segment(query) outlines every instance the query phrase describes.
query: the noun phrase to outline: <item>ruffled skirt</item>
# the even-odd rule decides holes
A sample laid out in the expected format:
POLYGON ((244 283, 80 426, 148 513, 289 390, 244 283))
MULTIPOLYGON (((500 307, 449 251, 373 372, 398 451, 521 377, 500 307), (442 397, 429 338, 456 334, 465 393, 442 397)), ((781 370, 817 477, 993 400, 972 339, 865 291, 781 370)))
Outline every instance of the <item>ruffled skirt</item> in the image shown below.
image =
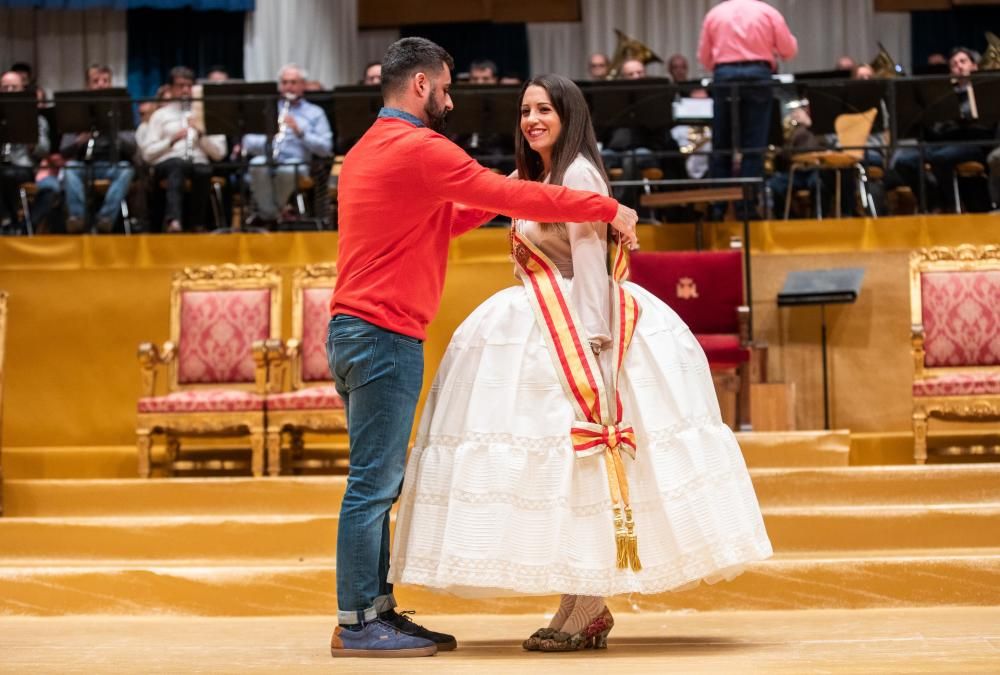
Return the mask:
MULTIPOLYGON (((523 287, 504 289, 477 308, 455 332, 428 396, 400 496, 389 581, 421 585, 464 595, 578 594, 606 596, 624 593, 652 593, 735 577, 747 563, 770 557, 772 551, 744 460, 733 433, 722 421, 706 357, 690 330, 667 305, 638 286, 625 284, 643 309, 619 382, 626 422, 635 428, 638 450, 634 460, 624 456, 642 570, 618 569, 611 502, 603 455, 576 458, 568 435, 574 417, 523 287)), ((567 294, 572 281, 563 281, 567 294)))

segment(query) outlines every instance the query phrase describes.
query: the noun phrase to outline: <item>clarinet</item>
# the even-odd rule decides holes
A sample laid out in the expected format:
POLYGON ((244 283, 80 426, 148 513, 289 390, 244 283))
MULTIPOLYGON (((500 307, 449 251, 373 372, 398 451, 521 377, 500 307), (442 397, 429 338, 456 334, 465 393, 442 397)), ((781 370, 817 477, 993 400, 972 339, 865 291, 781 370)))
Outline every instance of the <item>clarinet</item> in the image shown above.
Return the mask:
POLYGON ((287 134, 287 116, 288 116, 292 99, 289 95, 285 95, 282 101, 282 105, 278 120, 278 130, 272 141, 272 161, 277 163, 280 154, 281 146, 287 134))

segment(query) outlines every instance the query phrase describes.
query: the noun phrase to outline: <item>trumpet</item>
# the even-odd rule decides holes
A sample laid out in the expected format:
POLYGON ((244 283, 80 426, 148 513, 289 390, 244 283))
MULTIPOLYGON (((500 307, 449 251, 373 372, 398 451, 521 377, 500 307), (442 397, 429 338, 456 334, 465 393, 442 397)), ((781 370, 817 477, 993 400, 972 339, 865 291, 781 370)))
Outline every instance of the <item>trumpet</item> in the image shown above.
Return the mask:
POLYGON ((288 125, 287 118, 293 98, 287 94, 283 98, 281 104, 281 109, 278 119, 278 129, 272 141, 272 160, 277 163, 282 144, 287 134, 288 125))
POLYGON ((686 142, 678 148, 682 154, 691 154, 698 151, 704 146, 711 141, 711 127, 706 125, 689 125, 687 129, 686 142))

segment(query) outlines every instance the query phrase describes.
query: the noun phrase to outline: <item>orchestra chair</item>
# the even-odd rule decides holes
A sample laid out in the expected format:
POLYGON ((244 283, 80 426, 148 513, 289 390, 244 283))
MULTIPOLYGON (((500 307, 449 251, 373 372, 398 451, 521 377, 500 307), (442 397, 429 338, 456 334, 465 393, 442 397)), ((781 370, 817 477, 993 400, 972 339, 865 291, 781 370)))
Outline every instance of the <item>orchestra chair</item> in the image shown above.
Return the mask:
POLYGON ((705 352, 717 390, 735 394, 735 410, 724 410, 723 417, 737 429, 745 429, 750 427, 750 384, 763 380, 766 348, 753 346, 750 339, 750 304, 744 296, 743 252, 739 247, 723 251, 680 251, 636 252, 631 255, 631 279, 670 306, 687 325, 705 352))
POLYGON ((910 258, 910 284, 912 347, 914 374, 912 389, 913 413, 914 457, 916 464, 924 464, 928 458, 927 432, 929 419, 985 423, 984 434, 995 433, 1000 416, 1000 330, 1000 246, 961 245, 957 247, 933 247, 912 252, 910 258))
POLYGON ((326 348, 330 311, 330 302, 336 281, 336 265, 331 263, 309 265, 294 271, 292 286, 292 337, 285 342, 270 340, 265 344, 269 374, 268 393, 266 399, 267 421, 267 470, 270 475, 279 475, 283 469, 299 470, 310 464, 305 458, 304 432, 330 433, 345 432, 347 428, 344 403, 334 386, 329 368, 326 348), (282 462, 282 434, 288 435, 289 462, 282 462))
MULTIPOLYGON (((846 149, 836 150, 828 150, 800 153, 792 156, 789 171, 789 186, 794 185, 794 175, 797 170, 835 170, 835 191, 834 208, 836 217, 841 218, 842 170, 849 169, 856 173, 858 191, 863 209, 868 209, 873 218, 878 218, 874 202, 869 196, 867 188, 868 177, 863 163, 865 146, 877 115, 877 108, 871 108, 861 113, 842 114, 836 117, 834 124, 839 147, 846 149)), ((789 189, 786 196, 784 219, 788 220, 791 204, 793 190, 789 189)))
POLYGON ((138 353, 143 391, 138 401, 136 430, 139 476, 149 477, 152 467, 152 445, 154 434, 166 438, 166 472, 172 475, 183 450, 180 440, 201 437, 248 438, 251 451, 251 470, 254 477, 264 474, 265 425, 266 359, 263 350, 254 350, 254 344, 279 337, 281 303, 280 276, 267 265, 230 265, 194 267, 175 273, 171 288, 170 339, 159 347, 149 342, 139 345, 138 353), (167 369, 166 394, 158 395, 156 385, 161 366, 167 369))
POLYGON ((975 161, 968 161, 957 164, 953 169, 952 174, 952 183, 953 197, 955 205, 955 213, 959 214, 963 213, 963 208, 959 184, 960 179, 979 179, 984 183, 988 180, 986 171, 986 167, 983 163, 975 161))

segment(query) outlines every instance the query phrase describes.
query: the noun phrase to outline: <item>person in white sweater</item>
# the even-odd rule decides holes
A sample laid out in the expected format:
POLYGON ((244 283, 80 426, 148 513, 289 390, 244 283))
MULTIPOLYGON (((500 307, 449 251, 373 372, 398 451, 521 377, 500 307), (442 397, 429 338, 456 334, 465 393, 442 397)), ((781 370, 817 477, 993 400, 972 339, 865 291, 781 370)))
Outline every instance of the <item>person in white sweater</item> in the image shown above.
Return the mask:
POLYGON ((163 225, 165 231, 174 232, 205 228, 212 170, 210 161, 221 161, 227 152, 225 135, 206 135, 191 111, 192 88, 194 84, 194 74, 189 68, 179 66, 172 69, 169 74, 170 102, 154 112, 139 138, 141 157, 146 162, 154 167, 154 184, 163 184, 166 202, 163 225), (183 224, 183 200, 186 179, 190 180, 189 221, 183 224))

